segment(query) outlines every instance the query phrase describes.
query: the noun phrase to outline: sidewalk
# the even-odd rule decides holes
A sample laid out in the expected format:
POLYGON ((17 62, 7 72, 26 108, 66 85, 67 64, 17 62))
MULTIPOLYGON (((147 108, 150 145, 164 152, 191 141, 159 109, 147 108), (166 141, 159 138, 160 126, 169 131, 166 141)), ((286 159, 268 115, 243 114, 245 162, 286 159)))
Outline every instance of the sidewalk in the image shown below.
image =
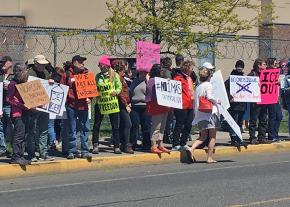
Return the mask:
MULTIPOLYGON (((85 170, 96 169, 109 168, 124 167, 130 165, 142 165, 150 163, 178 162, 181 160, 181 153, 177 152, 172 152, 169 154, 164 154, 158 155, 146 152, 136 151, 134 155, 125 154, 119 155, 114 154, 112 149, 103 145, 100 154, 94 155, 92 160, 79 159, 69 160, 65 158, 57 156, 55 157, 55 161, 49 162, 37 162, 25 167, 9 164, 9 158, 0 158, 0 178, 38 175, 52 173, 61 173, 85 170)), ((287 138, 287 141, 284 141, 271 144, 261 145, 249 145, 247 149, 242 148, 240 152, 234 147, 230 146, 228 133, 224 132, 218 132, 217 136, 216 153, 218 155, 227 155, 239 153, 250 153, 272 152, 286 150, 290 150, 290 141, 286 134, 281 134, 282 138, 287 138)), ((205 160, 206 158, 204 150, 200 149, 195 151, 195 157, 199 160, 205 160)), ((248 138, 248 134, 244 132, 243 136, 246 141, 248 138)), ((198 136, 197 134, 191 137, 194 141, 198 136)), ((191 141, 187 144, 191 145, 191 141)), ((61 151, 57 154, 61 155, 61 151)))

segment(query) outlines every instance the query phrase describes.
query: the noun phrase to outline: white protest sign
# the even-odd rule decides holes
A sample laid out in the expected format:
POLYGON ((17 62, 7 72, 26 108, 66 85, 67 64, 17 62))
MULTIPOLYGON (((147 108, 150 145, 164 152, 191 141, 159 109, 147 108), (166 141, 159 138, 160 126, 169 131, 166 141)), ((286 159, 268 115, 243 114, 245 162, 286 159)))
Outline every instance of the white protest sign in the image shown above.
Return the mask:
POLYGON ((237 135, 243 143, 243 140, 240 128, 232 117, 227 110, 223 105, 217 104, 218 108, 220 114, 223 115, 224 119, 237 135))
POLYGON ((31 76, 29 76, 28 81, 39 80, 41 81, 41 85, 42 84, 50 99, 50 103, 46 105, 41 108, 37 108, 37 110, 52 114, 59 115, 57 116, 62 116, 65 109, 65 104, 69 88, 68 86, 56 83, 52 84, 50 84, 49 85, 48 80, 46 80, 31 76))
POLYGON ((3 82, 0 82, 0 112, 3 112, 3 82))
POLYGON ((221 103, 227 110, 230 106, 230 105, 226 91, 225 87, 224 82, 221 71, 220 70, 216 72, 215 72, 212 77, 210 81, 211 85, 212 83, 213 91, 213 96, 221 101, 221 103))
POLYGON ((231 75, 230 78, 230 93, 234 100, 234 102, 261 102, 261 96, 259 82, 259 77, 249 76, 241 76, 231 75))
POLYGON ((170 80, 165 79, 156 77, 155 80, 155 86, 156 94, 158 105, 160 105, 175 108, 182 109, 182 86, 180 81, 170 80))
POLYGON ((285 75, 280 75, 279 78, 280 88, 283 89, 285 88, 285 75))

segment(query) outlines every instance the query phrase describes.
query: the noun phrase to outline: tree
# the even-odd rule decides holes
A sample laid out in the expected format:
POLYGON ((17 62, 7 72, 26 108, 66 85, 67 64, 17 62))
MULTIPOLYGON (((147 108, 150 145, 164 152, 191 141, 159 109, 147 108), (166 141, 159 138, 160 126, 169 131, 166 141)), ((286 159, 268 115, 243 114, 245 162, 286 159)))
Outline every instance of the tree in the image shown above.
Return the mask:
MULTIPOLYGON (((251 3, 251 0, 159 0, 116 0, 112 1, 107 1, 107 5, 108 9, 111 14, 106 20, 105 26, 108 31, 107 35, 101 37, 101 44, 109 49, 112 54, 118 54, 129 55, 133 50, 127 50, 136 41, 142 39, 150 39, 153 43, 162 44, 162 53, 167 53, 174 54, 186 50, 190 53, 196 47, 196 43, 214 43, 222 40, 218 38, 220 34, 230 34, 235 35, 240 31, 247 30, 260 23, 263 18, 261 11, 261 5, 251 3), (242 9, 247 9, 247 12, 251 12, 255 14, 253 18, 247 19, 237 13, 242 9)), ((266 15, 272 13, 272 7, 270 4, 266 15)))

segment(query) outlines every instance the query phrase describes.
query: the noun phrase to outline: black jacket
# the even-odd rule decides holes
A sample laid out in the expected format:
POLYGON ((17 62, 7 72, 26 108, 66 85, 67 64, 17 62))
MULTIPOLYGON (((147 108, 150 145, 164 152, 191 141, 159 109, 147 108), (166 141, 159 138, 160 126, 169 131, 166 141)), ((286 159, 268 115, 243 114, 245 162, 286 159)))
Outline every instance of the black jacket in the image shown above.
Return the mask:
MULTIPOLYGON (((246 103, 244 102, 230 102, 230 106, 229 110, 232 111, 245 111, 246 109, 246 103)), ((230 78, 225 81, 225 86, 226 90, 229 100, 233 97, 230 94, 230 78)), ((231 73, 231 75, 243 76, 243 72, 241 73, 240 73, 234 69, 231 73)))

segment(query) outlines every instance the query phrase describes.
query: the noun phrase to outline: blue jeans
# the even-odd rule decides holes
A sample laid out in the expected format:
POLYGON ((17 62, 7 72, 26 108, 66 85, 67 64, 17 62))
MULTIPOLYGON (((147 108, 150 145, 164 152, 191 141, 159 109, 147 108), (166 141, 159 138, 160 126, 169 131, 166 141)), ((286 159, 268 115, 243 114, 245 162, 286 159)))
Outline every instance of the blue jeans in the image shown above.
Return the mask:
POLYGON ((88 110, 79 110, 68 107, 65 109, 67 110, 68 122, 68 128, 69 146, 68 153, 71 153, 76 154, 77 152, 77 128, 80 128, 81 151, 83 155, 84 154, 89 152, 88 140, 89 132, 89 128, 90 126, 89 121, 88 110), (77 119, 79 119, 79 122, 77 122, 77 119))
POLYGON ((9 132, 6 130, 10 128, 10 131, 12 131, 12 123, 10 117, 11 107, 9 106, 3 106, 3 116, 0 120, 0 152, 6 152, 6 148, 5 139, 7 139, 7 135, 11 136, 12 134, 12 132, 7 133, 9 132))
POLYGON ((142 143, 143 147, 150 147, 151 145, 150 135, 151 129, 151 116, 147 113, 146 108, 147 107, 141 108, 143 107, 132 107, 132 112, 131 110, 130 116, 132 124, 130 135, 130 143, 134 145, 135 147, 137 144, 137 140, 139 137, 139 125, 141 125, 142 136, 143 140, 142 143))
POLYGON ((279 103, 275 104, 272 104, 268 106, 269 119, 268 122, 268 139, 271 140, 276 139, 279 137, 278 135, 280 124, 283 118, 282 111, 281 107, 279 103))
POLYGON ((57 137, 59 140, 60 136, 61 122, 61 120, 59 119, 49 119, 48 126, 48 131, 49 141, 49 145, 53 145, 57 137))

